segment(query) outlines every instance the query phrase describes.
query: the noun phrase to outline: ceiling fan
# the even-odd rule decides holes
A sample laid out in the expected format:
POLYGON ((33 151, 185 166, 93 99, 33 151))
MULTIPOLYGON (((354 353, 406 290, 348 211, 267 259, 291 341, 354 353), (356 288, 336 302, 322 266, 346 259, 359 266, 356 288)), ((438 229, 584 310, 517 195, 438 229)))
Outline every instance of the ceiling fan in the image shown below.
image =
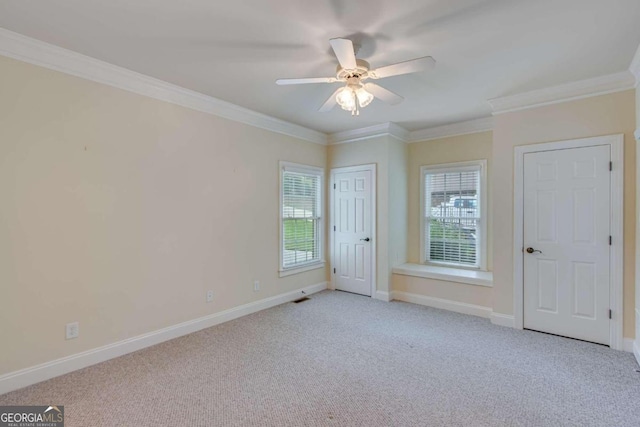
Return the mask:
POLYGON ((337 103, 343 109, 350 112, 354 115, 359 115, 360 109, 365 107, 373 101, 374 97, 393 105, 400 103, 404 98, 374 83, 362 83, 368 79, 378 79, 422 71, 435 66, 435 61, 432 57, 428 56, 386 66, 371 70, 368 62, 356 58, 353 42, 349 39, 335 38, 330 40, 330 44, 339 62, 337 69, 336 77, 305 78, 295 79, 279 79, 275 81, 279 85, 288 85, 318 83, 333 83, 337 82, 346 83, 346 85, 336 90, 319 109, 320 112, 329 112, 337 103))

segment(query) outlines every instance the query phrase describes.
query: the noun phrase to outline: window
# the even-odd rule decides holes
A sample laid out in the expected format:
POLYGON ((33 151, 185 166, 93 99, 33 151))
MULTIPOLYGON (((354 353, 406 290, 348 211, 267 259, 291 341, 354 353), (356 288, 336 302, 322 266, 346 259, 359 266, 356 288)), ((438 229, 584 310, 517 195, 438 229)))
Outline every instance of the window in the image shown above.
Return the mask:
POLYGON ((446 265, 454 267, 486 268, 485 258, 486 220, 485 202, 486 160, 433 166, 421 167, 422 223, 421 255, 423 263, 446 265))
POLYGON ((323 177, 323 170, 320 168, 281 162, 280 197, 281 244, 280 265, 281 276, 322 266, 322 241, 323 231, 322 222, 323 204, 322 199, 323 177))

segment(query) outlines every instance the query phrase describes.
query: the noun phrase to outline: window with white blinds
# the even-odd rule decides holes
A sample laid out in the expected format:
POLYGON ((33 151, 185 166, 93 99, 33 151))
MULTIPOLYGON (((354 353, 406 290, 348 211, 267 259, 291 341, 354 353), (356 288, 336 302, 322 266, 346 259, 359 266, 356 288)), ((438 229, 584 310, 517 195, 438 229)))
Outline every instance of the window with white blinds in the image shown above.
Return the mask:
POLYGON ((323 173, 322 169, 286 163, 281 163, 281 271, 289 270, 314 264, 322 261, 322 214, 323 210, 322 199, 323 173))
POLYGON ((422 258, 425 263, 443 264, 459 267, 485 268, 484 256, 485 238, 484 197, 486 161, 479 161, 435 166, 421 168, 423 201, 422 206, 422 258))

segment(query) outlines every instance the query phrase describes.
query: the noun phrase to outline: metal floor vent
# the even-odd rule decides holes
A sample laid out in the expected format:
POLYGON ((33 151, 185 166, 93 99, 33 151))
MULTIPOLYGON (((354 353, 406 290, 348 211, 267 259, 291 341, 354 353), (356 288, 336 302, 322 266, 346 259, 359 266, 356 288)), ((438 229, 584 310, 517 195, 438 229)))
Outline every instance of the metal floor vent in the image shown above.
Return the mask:
POLYGON ((309 298, 307 297, 303 297, 299 299, 293 301, 293 303, 299 303, 309 300, 309 298))

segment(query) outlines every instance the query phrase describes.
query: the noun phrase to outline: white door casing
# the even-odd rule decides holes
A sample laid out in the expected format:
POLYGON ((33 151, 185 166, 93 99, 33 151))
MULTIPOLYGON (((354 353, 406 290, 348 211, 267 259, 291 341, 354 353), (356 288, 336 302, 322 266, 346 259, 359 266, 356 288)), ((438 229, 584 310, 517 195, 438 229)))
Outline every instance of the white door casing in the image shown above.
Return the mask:
POLYGON ((332 276, 335 289, 370 296, 375 296, 375 165, 332 169, 331 190, 332 198, 332 226, 330 230, 332 237, 332 276))
POLYGON ((624 134, 527 145, 516 146, 514 150, 514 167, 513 272, 514 284, 513 291, 514 328, 524 329, 524 267, 525 255, 524 228, 524 162, 526 153, 589 147, 604 145, 609 147, 611 159, 609 214, 612 243, 609 249, 609 306, 612 311, 609 323, 609 344, 613 349, 624 350, 623 329, 623 266, 624 235, 623 231, 624 183, 624 134))
POLYGON ((575 148, 524 154, 524 328, 551 333, 608 345, 610 341, 609 303, 610 169, 610 147, 605 145, 591 147, 575 148))

